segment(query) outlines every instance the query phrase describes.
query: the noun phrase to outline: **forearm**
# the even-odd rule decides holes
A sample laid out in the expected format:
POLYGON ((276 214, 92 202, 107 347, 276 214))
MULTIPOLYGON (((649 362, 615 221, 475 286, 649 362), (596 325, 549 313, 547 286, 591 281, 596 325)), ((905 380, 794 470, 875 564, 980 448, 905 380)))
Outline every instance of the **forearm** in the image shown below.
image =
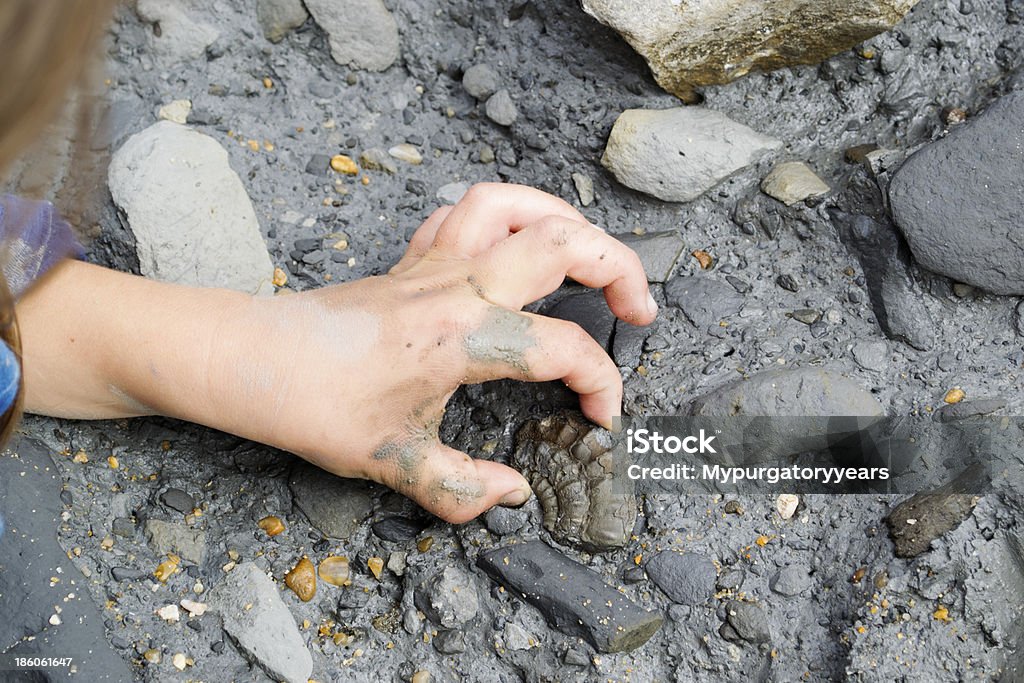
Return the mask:
POLYGON ((239 323, 250 304, 249 296, 225 290, 197 289, 157 282, 76 261, 67 261, 56 267, 16 305, 22 339, 25 386, 25 408, 27 412, 74 418, 112 418, 151 414, 163 414, 222 428, 229 427, 216 401, 217 379, 211 374, 218 345, 224 343, 224 331, 239 323))

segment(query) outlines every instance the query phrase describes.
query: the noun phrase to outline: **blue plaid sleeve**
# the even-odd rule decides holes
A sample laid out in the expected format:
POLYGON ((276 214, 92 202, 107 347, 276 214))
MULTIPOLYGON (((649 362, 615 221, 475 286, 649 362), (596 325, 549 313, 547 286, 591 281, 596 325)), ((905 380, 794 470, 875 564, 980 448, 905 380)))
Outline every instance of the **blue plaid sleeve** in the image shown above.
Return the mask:
POLYGON ((3 275, 12 294, 16 298, 26 291, 29 285, 63 258, 80 258, 85 254, 70 228, 50 202, 29 200, 10 195, 0 196, 0 259, 3 275))

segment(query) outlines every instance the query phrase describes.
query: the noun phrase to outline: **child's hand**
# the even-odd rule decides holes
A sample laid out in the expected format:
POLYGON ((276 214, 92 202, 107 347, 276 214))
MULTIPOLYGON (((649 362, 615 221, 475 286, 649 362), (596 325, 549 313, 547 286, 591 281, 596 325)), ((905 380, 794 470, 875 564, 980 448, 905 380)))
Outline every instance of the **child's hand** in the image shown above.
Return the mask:
MULTIPOLYGON (((400 491, 446 520, 463 523, 496 504, 519 505, 529 498, 530 486, 518 472, 501 464, 471 458, 440 443, 437 432, 448 400, 459 385, 501 378, 541 381, 560 379, 579 394, 583 412, 606 427, 620 410, 622 386, 618 370, 602 348, 576 324, 519 311, 523 306, 557 289, 567 275, 582 284, 602 288, 614 314, 639 326, 651 323, 657 313, 640 260, 628 247, 589 224, 568 203, 521 185, 475 185, 457 206, 439 209, 417 230, 404 257, 388 275, 271 299, 254 299, 218 290, 197 290, 148 282, 86 266, 67 288, 96 276, 96 304, 70 302, 69 310, 99 306, 113 296, 126 311, 116 309, 109 335, 136 335, 116 357, 108 376, 80 378, 78 394, 107 392, 122 404, 115 414, 161 413, 195 421, 294 452, 336 474, 375 480, 400 491)), ((74 416, 110 417, 109 405, 90 412, 86 399, 48 407, 37 388, 46 384, 38 375, 47 342, 30 314, 25 322, 25 350, 42 349, 26 359, 29 410, 74 416)), ((63 358, 45 369, 59 376, 82 364, 63 358)))

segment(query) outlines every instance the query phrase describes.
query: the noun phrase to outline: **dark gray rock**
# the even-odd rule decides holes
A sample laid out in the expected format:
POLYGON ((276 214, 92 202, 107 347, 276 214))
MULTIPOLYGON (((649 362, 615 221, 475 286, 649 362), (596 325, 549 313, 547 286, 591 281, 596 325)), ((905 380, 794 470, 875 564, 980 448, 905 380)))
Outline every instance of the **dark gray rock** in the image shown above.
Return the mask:
POLYGON ((568 635, 583 638, 599 651, 607 653, 629 651, 641 646, 660 628, 663 620, 661 615, 643 610, 621 593, 603 583, 600 576, 539 541, 531 541, 481 553, 477 561, 478 566, 515 596, 526 601, 541 611, 552 627, 568 635))
POLYGON ((1024 92, 1015 92, 1000 98, 981 114, 953 128, 947 136, 924 147, 909 157, 895 174, 889 187, 893 218, 906 238, 916 260, 926 268, 956 280, 999 294, 1024 295, 1024 227, 1020 220, 1024 208, 1024 92))
POLYGON ((596 552, 623 546, 628 540, 636 523, 637 509, 635 482, 627 477, 625 469, 628 465, 625 458, 611 457, 610 452, 614 444, 611 433, 591 423, 577 413, 562 413, 526 423, 517 435, 517 443, 512 462, 530 481, 544 512, 544 527, 560 542, 579 546, 596 552))
POLYGON ((887 364, 889 351, 888 344, 884 341, 858 341, 851 347, 851 353, 856 363, 867 370, 883 370, 887 364))
POLYGON ((190 514, 196 506, 194 498, 186 492, 178 488, 171 487, 164 491, 160 496, 160 501, 166 506, 183 514, 190 514))
POLYGON ((883 414, 882 407, 871 394, 854 381, 834 371, 815 367, 804 367, 763 371, 721 387, 698 399, 693 406, 693 414, 711 416, 745 415, 750 416, 879 416, 883 414))
POLYGON ((500 79, 496 71, 487 64, 477 64, 467 69, 463 75, 462 84, 465 90, 474 98, 481 101, 485 101, 500 89, 500 79))
POLYGON ((609 308, 601 290, 587 289, 577 289, 563 296, 552 305, 543 310, 544 315, 573 322, 579 325, 607 351, 611 351, 611 343, 616 322, 616 318, 609 308))
POLYGON ((969 468, 954 480, 936 490, 918 493, 897 505, 885 518, 897 557, 908 558, 915 557, 929 550, 933 541, 959 526, 972 512, 977 502, 977 496, 962 491, 977 488, 976 484, 980 475, 976 468, 969 468))
POLYGON ((427 525, 423 522, 409 518, 393 515, 373 522, 371 527, 375 535, 384 540, 396 542, 407 542, 417 537, 427 525))
POLYGON ((485 524, 489 531, 499 536, 504 536, 512 534, 518 531, 525 525, 528 520, 528 512, 522 509, 514 509, 500 506, 496 506, 487 512, 484 518, 485 524))
POLYGON ((647 233, 643 235, 635 235, 631 233, 616 235, 618 239, 636 252, 644 267, 649 282, 665 282, 671 275, 674 267, 684 247, 684 240, 677 231, 660 231, 647 233))
POLYGON ((743 298, 733 287, 726 283, 711 277, 699 275, 695 276, 678 276, 665 283, 665 294, 668 304, 680 309, 689 321, 699 330, 703 330, 710 325, 716 325, 721 321, 739 312, 744 302, 743 298))
POLYGON ((329 538, 348 539, 369 514, 371 500, 369 492, 369 486, 366 482, 338 477, 310 464, 300 462, 293 470, 289 479, 289 487, 293 495, 295 504, 305 515, 311 524, 329 538))
POLYGON ((935 420, 945 423, 958 421, 972 417, 989 414, 1005 408, 1007 404, 1006 400, 1000 397, 982 399, 966 400, 953 404, 945 405, 935 412, 935 420))
POLYGON ((111 524, 111 530, 113 534, 126 538, 132 538, 135 534, 136 526, 135 522, 132 518, 124 517, 116 517, 111 524))
POLYGON ((147 572, 139 569, 118 566, 111 569, 111 574, 115 581, 136 580, 143 578, 147 576, 147 572))
POLYGON ((447 629, 452 629, 463 625, 475 618, 479 610, 479 600, 476 588, 470 576, 462 570, 450 565, 419 585, 416 590, 414 599, 417 607, 435 624, 447 629))
POLYGON ((612 341, 612 356, 618 366, 633 368, 639 364, 644 345, 647 339, 655 330, 657 326, 657 321, 648 326, 636 326, 621 320, 615 320, 615 330, 612 341))
POLYGON ((798 565, 790 565, 779 570, 772 578, 769 585, 771 590, 781 595, 789 597, 797 595, 808 589, 811 585, 811 581, 806 568, 798 565))
POLYGON ((676 603, 684 605, 696 605, 706 603, 714 592, 717 573, 715 566, 707 557, 696 553, 681 553, 670 551, 662 551, 647 562, 645 569, 652 581, 676 603))
POLYGON ((726 622, 740 639, 753 644, 769 643, 771 639, 771 635, 767 617, 757 604, 733 600, 726 604, 726 622))
POLYGON ((732 569, 723 571, 716 581, 716 587, 721 590, 737 591, 744 583, 746 576, 744 571, 740 569, 732 569))
POLYGON ((466 651, 467 647, 464 633, 459 630, 452 630, 448 631, 441 631, 432 641, 435 648, 442 654, 458 654, 466 651))

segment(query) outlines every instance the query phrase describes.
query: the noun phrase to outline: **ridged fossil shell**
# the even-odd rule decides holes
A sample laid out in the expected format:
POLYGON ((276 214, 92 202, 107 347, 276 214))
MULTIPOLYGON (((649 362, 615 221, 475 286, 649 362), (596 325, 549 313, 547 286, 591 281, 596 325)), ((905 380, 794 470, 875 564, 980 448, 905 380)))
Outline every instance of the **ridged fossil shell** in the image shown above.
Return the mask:
POLYGON ((543 509, 545 527, 557 541, 597 551, 623 546, 628 540, 635 524, 637 513, 635 485, 625 474, 626 461, 621 457, 613 457, 613 439, 611 433, 586 421, 582 416, 570 412, 528 422, 518 433, 514 462, 530 481, 543 509))

